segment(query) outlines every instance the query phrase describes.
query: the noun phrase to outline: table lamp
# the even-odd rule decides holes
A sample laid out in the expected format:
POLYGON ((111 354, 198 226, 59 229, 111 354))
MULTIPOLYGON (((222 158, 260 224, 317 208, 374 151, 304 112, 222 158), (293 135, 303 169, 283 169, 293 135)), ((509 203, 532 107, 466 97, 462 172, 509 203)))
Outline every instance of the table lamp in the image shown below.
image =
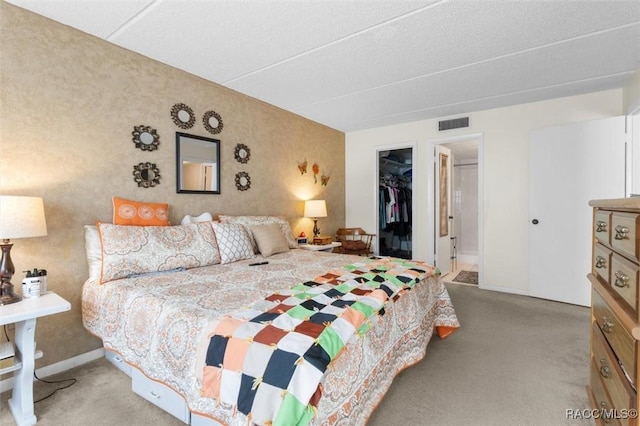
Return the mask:
POLYGON ((325 200, 305 200, 304 217, 308 217, 313 219, 314 223, 313 233, 315 238, 320 235, 320 230, 317 225, 318 218, 323 217, 327 217, 327 213, 325 200))
POLYGON ((47 231, 43 204, 43 200, 39 197, 11 196, 0 195, 0 235, 2 256, 0 260, 0 305, 6 305, 20 301, 21 297, 14 293, 11 279, 16 271, 10 256, 10 251, 13 245, 9 240, 14 239, 38 237, 47 235, 47 231))

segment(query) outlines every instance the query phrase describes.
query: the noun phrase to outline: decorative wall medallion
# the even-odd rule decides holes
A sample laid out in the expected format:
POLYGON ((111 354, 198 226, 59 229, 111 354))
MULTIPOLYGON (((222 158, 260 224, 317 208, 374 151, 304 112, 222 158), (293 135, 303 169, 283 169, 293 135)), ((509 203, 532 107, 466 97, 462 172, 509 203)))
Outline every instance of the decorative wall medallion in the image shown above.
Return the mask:
POLYGON ((134 126, 134 129, 132 133, 133 138, 132 139, 136 147, 144 151, 152 151, 158 149, 159 141, 159 136, 157 133, 157 131, 149 126, 139 125, 141 126, 134 126))
POLYGON ((203 116, 203 123, 206 130, 213 134, 218 134, 222 131, 223 127, 223 122, 221 116, 216 112, 211 110, 206 112, 203 116))
POLYGON ((251 180, 249 175, 245 172, 240 172, 235 175, 235 181, 237 189, 241 191, 244 191, 249 189, 251 185, 251 180))
POLYGON ((319 173, 319 165, 316 163, 315 162, 312 166, 312 170, 314 175, 314 183, 317 183, 317 176, 319 173))
POLYGON ((235 159, 239 162, 244 164, 248 162, 250 158, 250 150, 246 145, 242 144, 237 144, 235 148, 235 154, 234 152, 235 159))
POLYGON ((147 188, 157 186, 160 182, 160 173, 158 167, 153 163, 148 162, 144 163, 139 163, 138 165, 134 165, 133 168, 134 181, 138 184, 138 188, 139 187, 147 188))
POLYGON ((194 126, 195 120, 195 115, 192 109, 188 106, 182 103, 176 103, 171 109, 171 115, 174 123, 179 127, 183 129, 188 129, 194 126))

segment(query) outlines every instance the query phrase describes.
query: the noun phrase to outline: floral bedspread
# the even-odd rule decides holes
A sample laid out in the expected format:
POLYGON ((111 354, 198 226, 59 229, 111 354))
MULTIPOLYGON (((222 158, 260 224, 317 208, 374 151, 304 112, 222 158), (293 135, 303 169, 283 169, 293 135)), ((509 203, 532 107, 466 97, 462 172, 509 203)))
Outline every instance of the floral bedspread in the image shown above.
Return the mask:
MULTIPOLYGON (((105 348, 118 352, 126 362, 138 368, 149 378, 162 382, 184 396, 191 411, 204 415, 231 426, 248 424, 247 416, 232 405, 201 395, 203 380, 202 372, 209 336, 222 318, 276 292, 322 276, 345 265, 364 261, 363 257, 294 250, 264 259, 268 264, 257 266, 248 266, 262 258, 173 272, 151 274, 114 281, 102 285, 89 279, 83 286, 82 308, 84 325, 92 333, 102 339, 105 348)), ((322 396, 311 424, 364 424, 398 372, 422 359, 435 326, 442 330, 454 330, 459 324, 447 292, 441 281, 431 275, 430 268, 423 282, 395 302, 384 306, 385 314, 371 316, 370 331, 357 338, 350 339, 341 354, 329 364, 322 380, 322 396)))

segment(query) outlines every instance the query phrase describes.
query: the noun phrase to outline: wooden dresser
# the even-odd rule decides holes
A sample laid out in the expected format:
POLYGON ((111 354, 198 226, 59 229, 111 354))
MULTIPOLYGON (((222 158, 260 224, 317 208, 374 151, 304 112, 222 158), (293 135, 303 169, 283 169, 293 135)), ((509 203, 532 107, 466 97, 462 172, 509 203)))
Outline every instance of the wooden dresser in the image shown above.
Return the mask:
POLYGON ((638 306, 640 259, 640 198, 610 200, 593 200, 588 204, 593 207, 593 244, 591 272, 588 277, 592 285, 590 380, 587 390, 592 408, 601 410, 602 416, 596 423, 638 425, 637 415, 638 401, 637 385, 640 381, 638 340, 640 340, 640 319, 638 306))

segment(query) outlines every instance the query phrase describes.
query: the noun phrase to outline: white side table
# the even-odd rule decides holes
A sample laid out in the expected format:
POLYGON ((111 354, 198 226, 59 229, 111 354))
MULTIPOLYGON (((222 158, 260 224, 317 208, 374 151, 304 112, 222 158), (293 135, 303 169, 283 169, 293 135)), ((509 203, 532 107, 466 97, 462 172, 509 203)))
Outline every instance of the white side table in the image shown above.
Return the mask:
POLYGON ((342 245, 340 242, 333 242, 331 243, 322 245, 306 244, 299 244, 298 247, 305 250, 318 251, 331 252, 334 248, 339 247, 342 245))
POLYGON ((30 426, 36 424, 37 420, 34 413, 33 392, 33 378, 35 366, 35 359, 42 356, 42 351, 35 351, 35 340, 36 318, 71 310, 71 306, 69 302, 51 291, 36 298, 26 298, 19 302, 7 305, 0 306, 0 326, 15 323, 16 362, 14 366, 1 369, 0 373, 14 372, 14 380, 12 397, 9 401, 9 407, 18 426, 30 426))

